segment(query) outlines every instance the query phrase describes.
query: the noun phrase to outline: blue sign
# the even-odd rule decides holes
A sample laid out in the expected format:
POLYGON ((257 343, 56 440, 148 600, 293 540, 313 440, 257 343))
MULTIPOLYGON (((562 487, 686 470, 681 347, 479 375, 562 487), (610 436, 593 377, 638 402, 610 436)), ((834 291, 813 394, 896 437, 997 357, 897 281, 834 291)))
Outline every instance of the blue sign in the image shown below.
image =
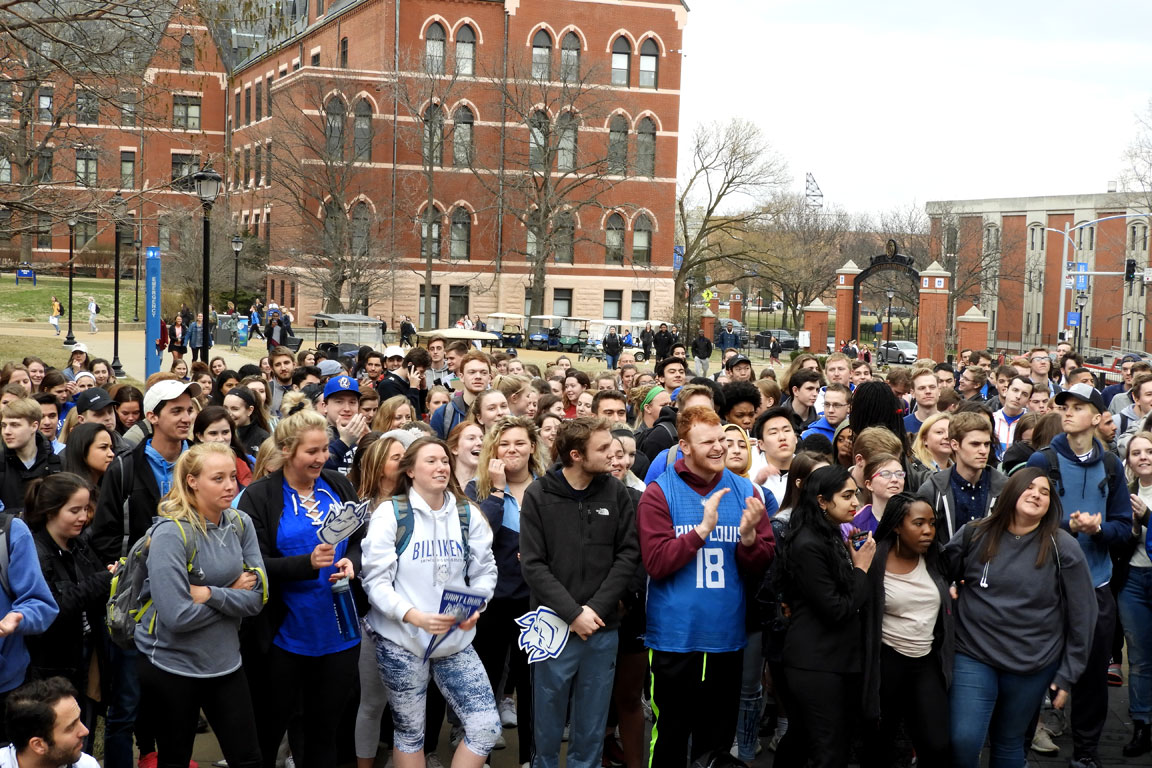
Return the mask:
POLYGON ((36 274, 34 270, 30 268, 18 268, 16 274, 16 285, 19 285, 21 279, 31 279, 33 286, 36 286, 36 274))
POLYGON ((238 346, 247 347, 249 335, 249 319, 238 314, 237 317, 237 340, 238 346))
POLYGON ((1067 326, 1073 328, 1081 326, 1081 312, 1067 312, 1067 326))
POLYGON ((145 351, 146 377, 160 371, 165 349, 157 346, 161 336, 161 326, 163 322, 161 301, 162 297, 161 266, 160 249, 156 247, 147 247, 146 252, 145 270, 146 274, 145 351))
POLYGON ((679 271, 683 265, 684 251, 684 246, 674 246, 673 250, 674 254, 674 270, 679 271))
MULTIPOLYGON (((1075 280, 1075 290, 1080 291, 1084 291, 1088 290, 1089 276, 1077 274, 1075 280)), ((1081 273, 1088 272, 1088 263, 1076 263, 1076 272, 1081 273)))

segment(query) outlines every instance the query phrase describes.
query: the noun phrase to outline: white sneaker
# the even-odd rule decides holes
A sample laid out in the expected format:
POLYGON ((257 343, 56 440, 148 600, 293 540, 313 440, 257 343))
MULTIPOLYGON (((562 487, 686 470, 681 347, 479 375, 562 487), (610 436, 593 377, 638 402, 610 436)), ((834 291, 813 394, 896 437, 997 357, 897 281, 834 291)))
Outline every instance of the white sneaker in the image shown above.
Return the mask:
POLYGON ((1052 740, 1051 734, 1044 726, 1038 726, 1031 744, 1032 751, 1042 755, 1059 755, 1059 748, 1052 740))
POLYGON ((500 734, 497 739, 493 747, 493 750, 501 750, 506 749, 507 746, 505 738, 503 734, 500 734))
POLYGON ((434 754, 428 754, 426 757, 426 768, 445 768, 442 762, 438 756, 434 754))
POLYGON ((504 728, 516 728, 518 723, 515 701, 512 697, 503 697, 498 705, 498 709, 501 722, 504 728))

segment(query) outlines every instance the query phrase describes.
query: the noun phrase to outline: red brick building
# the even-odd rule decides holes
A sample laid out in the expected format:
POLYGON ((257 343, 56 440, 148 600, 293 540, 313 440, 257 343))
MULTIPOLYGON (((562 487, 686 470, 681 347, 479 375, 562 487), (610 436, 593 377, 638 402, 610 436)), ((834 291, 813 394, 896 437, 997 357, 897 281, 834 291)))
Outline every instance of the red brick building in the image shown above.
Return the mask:
POLYGON ((525 312, 532 254, 541 251, 525 221, 533 209, 528 181, 555 186, 542 309, 547 314, 629 318, 670 316, 682 34, 688 11, 680 0, 416 0, 335 0, 297 0, 291 35, 253 51, 230 79, 231 143, 227 177, 235 226, 268 245, 271 266, 266 297, 295 310, 298 326, 337 297, 344 307, 390 318, 405 314, 420 318, 426 253, 433 252, 431 307, 436 328, 452 323, 462 313, 525 312), (537 134, 559 136, 548 173, 535 173, 537 134), (353 255, 346 275, 317 267, 326 248, 353 255), (579 90, 573 106, 556 106, 579 90))
POLYGON ((1081 328, 1082 348, 1152 351, 1146 320, 1152 305, 1152 295, 1139 277, 1149 264, 1148 238, 1150 218, 1143 204, 1118 193, 932 202, 926 207, 932 223, 932 257, 944 263, 956 262, 960 269, 982 269, 987 276, 980 289, 957 304, 957 316, 976 304, 988 319, 988 347, 1014 350, 1055 343, 1067 325, 1059 310, 1063 290, 1065 312, 1077 311, 1077 294, 1086 296, 1081 328), (1087 271, 1124 272, 1126 259, 1136 259, 1138 280, 1126 284, 1121 276, 1093 276, 1084 292, 1061 286, 1061 261, 1087 264, 1087 271), (1065 239, 1065 226, 1071 231, 1065 239))

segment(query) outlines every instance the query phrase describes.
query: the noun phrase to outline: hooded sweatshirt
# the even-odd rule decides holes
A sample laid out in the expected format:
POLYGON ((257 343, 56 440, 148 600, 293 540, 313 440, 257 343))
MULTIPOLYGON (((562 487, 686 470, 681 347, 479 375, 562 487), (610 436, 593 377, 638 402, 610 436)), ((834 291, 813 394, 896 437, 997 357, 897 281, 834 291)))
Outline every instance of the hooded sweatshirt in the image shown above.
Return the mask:
MULTIPOLYGON (((1123 468, 1119 459, 1112 455, 1109 459, 1099 440, 1093 438, 1091 454, 1081 462, 1070 447, 1067 434, 1062 433, 1053 438, 1050 445, 1058 458, 1059 480, 1052 479, 1062 505, 1061 527, 1071 533, 1069 523, 1071 513, 1078 511, 1084 514, 1102 514, 1101 530, 1095 534, 1079 533, 1074 534, 1087 560, 1094 588, 1099 588, 1109 583, 1112 573, 1112 564, 1108 546, 1123 544, 1132 533, 1132 508, 1123 468), (1113 475, 1109 486, 1106 461, 1114 462, 1113 475)), ((1028 459, 1028 466, 1038 467, 1051 474, 1047 451, 1040 450, 1028 459)))
MULTIPOLYGON (((435 510, 415 491, 409 491, 408 500, 413 516, 413 529, 410 541, 399 557, 396 552, 397 518, 394 502, 385 500, 373 513, 362 546, 362 582, 370 602, 367 622, 375 633, 422 658, 432 637, 430 633, 402 620, 410 609, 438 614, 444 587, 458 587, 482 594, 487 602, 493 596, 497 579, 497 568, 492 552, 492 529, 479 509, 470 504, 469 527, 469 562, 465 563, 462 536, 456 498, 451 492, 445 492, 444 503, 435 510), (434 583, 438 570, 445 579, 441 585, 434 583)), ((432 653, 433 659, 450 656, 471 646, 476 628, 464 631, 456 627, 432 653)))
POLYGON ((822 416, 811 424, 807 429, 802 432, 800 440, 802 440, 814 434, 825 435, 830 441, 834 440, 837 428, 832 426, 827 420, 826 416, 822 416))

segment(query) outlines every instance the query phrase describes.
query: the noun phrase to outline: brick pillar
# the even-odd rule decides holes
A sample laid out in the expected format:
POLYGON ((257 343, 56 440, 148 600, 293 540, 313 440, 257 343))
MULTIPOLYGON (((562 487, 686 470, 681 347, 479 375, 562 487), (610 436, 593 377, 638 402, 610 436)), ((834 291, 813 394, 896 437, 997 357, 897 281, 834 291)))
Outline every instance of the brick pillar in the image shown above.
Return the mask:
MULTIPOLYGON (((837 352, 852 333, 852 319, 859 308, 853 303, 853 290, 856 277, 862 270, 850 259, 837 273, 836 292, 836 335, 837 341, 836 348, 837 352)), ((860 335, 864 335, 864 331, 860 330, 860 335)))
POLYGON ((965 313, 957 318, 957 341, 958 349, 970 348, 979 350, 987 348, 989 321, 977 307, 973 306, 965 313))
POLYGON ((810 341, 806 351, 816 354, 822 354, 826 352, 828 332, 830 308, 817 297, 810 306, 803 307, 804 317, 804 324, 803 329, 809 333, 810 341))
MULTIPOLYGON (((936 260, 927 269, 920 272, 919 308, 918 319, 918 357, 940 361, 946 360, 948 331, 947 323, 949 290, 952 277, 936 260)), ((986 341, 979 344, 980 349, 985 346, 986 341)))
MULTIPOLYGON (((715 330, 717 318, 714 312, 709 309, 705 309, 699 321, 699 325, 706 339, 713 339, 715 336, 715 330)), ((696 338, 694 330, 691 338, 686 341, 686 345, 690 345, 692 340, 696 338)), ((718 299, 712 300, 718 302, 718 299)))
POLYGON ((708 307, 714 316, 717 316, 719 313, 719 305, 720 301, 718 296, 714 296, 708 303, 708 307))
POLYGON ((729 317, 732 321, 743 322, 743 298, 741 293, 734 292, 730 295, 729 302, 729 317))

